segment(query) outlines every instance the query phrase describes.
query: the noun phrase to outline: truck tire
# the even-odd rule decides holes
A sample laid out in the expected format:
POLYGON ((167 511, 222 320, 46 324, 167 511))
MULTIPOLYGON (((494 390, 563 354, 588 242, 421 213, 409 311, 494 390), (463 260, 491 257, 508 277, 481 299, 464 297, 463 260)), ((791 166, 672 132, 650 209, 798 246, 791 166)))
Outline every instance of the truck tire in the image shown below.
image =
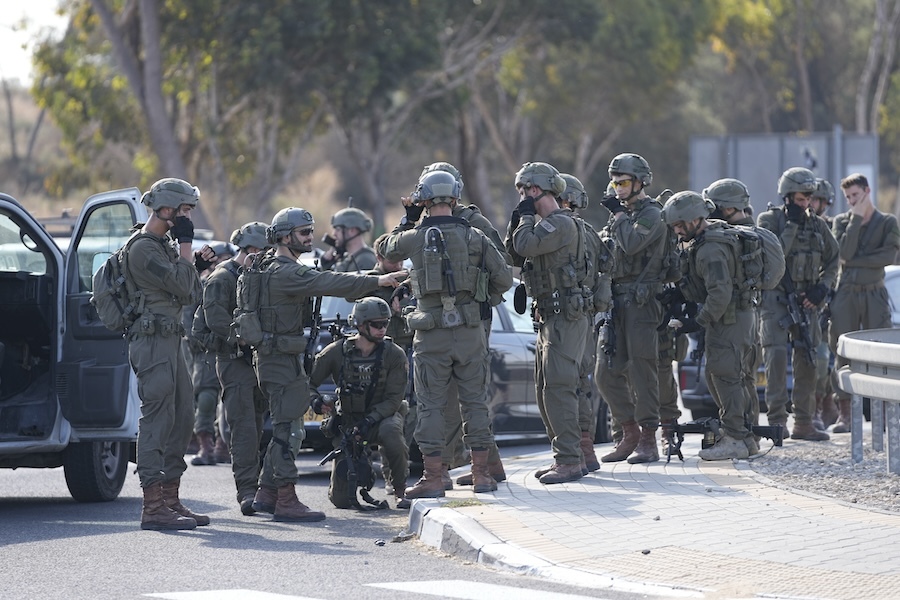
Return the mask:
POLYGON ((122 490, 127 472, 129 450, 127 442, 79 442, 70 444, 64 452, 64 473, 68 489, 75 500, 79 502, 103 502, 115 500, 122 490))

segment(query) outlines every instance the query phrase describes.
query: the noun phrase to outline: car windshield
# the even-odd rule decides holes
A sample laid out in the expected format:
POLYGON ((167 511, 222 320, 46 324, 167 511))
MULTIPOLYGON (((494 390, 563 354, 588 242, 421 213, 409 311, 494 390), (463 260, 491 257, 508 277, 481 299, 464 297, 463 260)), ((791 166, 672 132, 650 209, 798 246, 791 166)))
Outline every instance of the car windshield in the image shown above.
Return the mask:
POLYGON ((48 267, 48 259, 44 254, 45 249, 32 238, 28 230, 23 228, 7 214, 0 214, 0 271, 11 272, 25 272, 40 275, 46 274, 48 267))

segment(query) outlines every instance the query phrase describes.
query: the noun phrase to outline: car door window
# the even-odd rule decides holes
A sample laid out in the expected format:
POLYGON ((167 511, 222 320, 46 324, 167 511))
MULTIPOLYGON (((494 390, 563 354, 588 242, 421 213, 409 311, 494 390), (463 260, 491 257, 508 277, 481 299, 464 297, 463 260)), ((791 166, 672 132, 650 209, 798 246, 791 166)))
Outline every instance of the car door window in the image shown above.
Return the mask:
POLYGON ((35 241, 28 229, 23 227, 9 215, 0 213, 0 271, 9 272, 24 272, 39 275, 47 274, 48 264, 48 259, 45 255, 46 249, 35 241))
POLYGON ((102 264, 106 257, 125 244, 130 236, 134 218, 128 205, 123 203, 117 203, 108 205, 102 205, 93 210, 86 220, 83 233, 77 243, 74 255, 77 259, 78 278, 80 292, 92 291, 92 280, 95 268, 102 264))

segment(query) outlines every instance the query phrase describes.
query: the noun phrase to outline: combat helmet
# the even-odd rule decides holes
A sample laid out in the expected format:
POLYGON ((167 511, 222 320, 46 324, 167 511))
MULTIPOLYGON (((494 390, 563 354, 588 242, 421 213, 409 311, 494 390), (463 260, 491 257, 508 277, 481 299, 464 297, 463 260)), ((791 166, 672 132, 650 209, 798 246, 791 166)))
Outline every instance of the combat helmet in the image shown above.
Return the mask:
POLYGON ((715 181, 702 191, 702 197, 712 201, 717 207, 724 208, 734 208, 742 211, 750 206, 750 198, 749 191, 746 185, 739 180, 731 178, 725 178, 715 181))
POLYGON ((707 218, 715 208, 713 201, 708 199, 704 199, 701 195, 693 191, 688 190, 679 192, 671 196, 666 202, 662 212, 666 223, 671 226, 679 222, 687 223, 699 218, 707 218))
POLYGON ((449 173, 456 179, 459 184, 460 189, 460 193, 464 186, 464 182, 458 169, 449 162, 438 161, 424 167, 422 173, 420 174, 419 181, 428 173, 436 171, 441 171, 449 173))
POLYGON ((822 199, 826 201, 827 205, 832 205, 835 199, 835 190, 832 184, 827 180, 823 178, 817 178, 817 188, 815 192, 813 192, 813 197, 822 199))
POLYGON ((200 193, 198 188, 181 179, 173 178, 165 178, 157 181, 151 187, 141 198, 142 203, 154 211, 167 207, 177 209, 184 204, 194 207, 199 203, 200 193))
POLYGON ((369 321, 376 320, 388 320, 392 316, 390 307, 383 299, 376 297, 366 297, 355 301, 354 305, 348 318, 348 323, 352 326, 358 327, 369 321))
POLYGON ((460 198, 461 186, 460 182, 450 173, 446 171, 435 170, 422 176, 413 195, 413 200, 415 204, 422 204, 428 200, 435 204, 440 203, 449 203, 460 198))
POLYGON ((289 234, 292 230, 298 227, 312 226, 315 222, 311 213, 305 209, 293 207, 289 207, 281 210, 273 217, 272 223, 266 230, 266 238, 269 244, 275 244, 282 237, 289 234))
POLYGON ((251 247, 262 249, 272 248, 272 244, 267 240, 266 233, 267 226, 261 222, 249 222, 233 232, 230 239, 231 243, 244 250, 251 247))
POLYGON ((565 192, 567 186, 566 181, 560 174, 558 170, 550 164, 542 162, 528 162, 523 164, 522 168, 517 173, 515 179, 515 186, 536 186, 542 190, 551 192, 556 198, 565 192))
POLYGON ((574 176, 566 173, 560 173, 561 177, 566 181, 566 189, 560 196, 564 201, 568 202, 569 206, 573 208, 582 210, 588 208, 589 199, 584 187, 580 180, 574 176))
POLYGON ((642 156, 632 153, 622 153, 613 158, 608 167, 608 173, 611 178, 615 174, 620 174, 631 175, 645 187, 651 186, 652 180, 652 173, 650 169, 649 164, 642 156))
POLYGON ((369 232, 372 228, 373 222, 363 211, 357 208, 352 207, 342 209, 333 215, 331 219, 331 224, 333 228, 356 228, 361 232, 369 232))
POLYGON ((794 192, 809 193, 814 193, 817 188, 817 183, 816 178, 811 170, 801 167, 793 167, 786 170, 780 177, 778 181, 778 192, 779 196, 784 197, 794 192))

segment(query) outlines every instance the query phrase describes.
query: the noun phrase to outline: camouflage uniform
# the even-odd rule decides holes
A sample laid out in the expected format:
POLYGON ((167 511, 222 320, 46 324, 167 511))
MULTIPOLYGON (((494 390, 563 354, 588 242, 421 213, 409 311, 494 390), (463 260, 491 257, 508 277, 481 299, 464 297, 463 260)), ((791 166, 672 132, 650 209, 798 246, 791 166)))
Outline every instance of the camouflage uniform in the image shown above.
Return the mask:
POLYGON ((377 258, 373 249, 368 246, 363 246, 352 254, 345 253, 334 262, 330 262, 322 259, 322 266, 323 270, 331 270, 337 272, 361 273, 370 271, 377 265, 377 258))
POLYGON ((179 479, 186 469, 184 455, 191 436, 193 420, 193 391, 181 342, 184 331, 181 319, 183 306, 195 303, 201 295, 200 281, 195 266, 181 257, 167 238, 148 233, 148 237, 135 240, 129 251, 129 272, 137 288, 143 291, 145 298, 145 310, 128 332, 130 364, 137 376, 141 407, 137 452, 137 471, 143 488, 179 479))

